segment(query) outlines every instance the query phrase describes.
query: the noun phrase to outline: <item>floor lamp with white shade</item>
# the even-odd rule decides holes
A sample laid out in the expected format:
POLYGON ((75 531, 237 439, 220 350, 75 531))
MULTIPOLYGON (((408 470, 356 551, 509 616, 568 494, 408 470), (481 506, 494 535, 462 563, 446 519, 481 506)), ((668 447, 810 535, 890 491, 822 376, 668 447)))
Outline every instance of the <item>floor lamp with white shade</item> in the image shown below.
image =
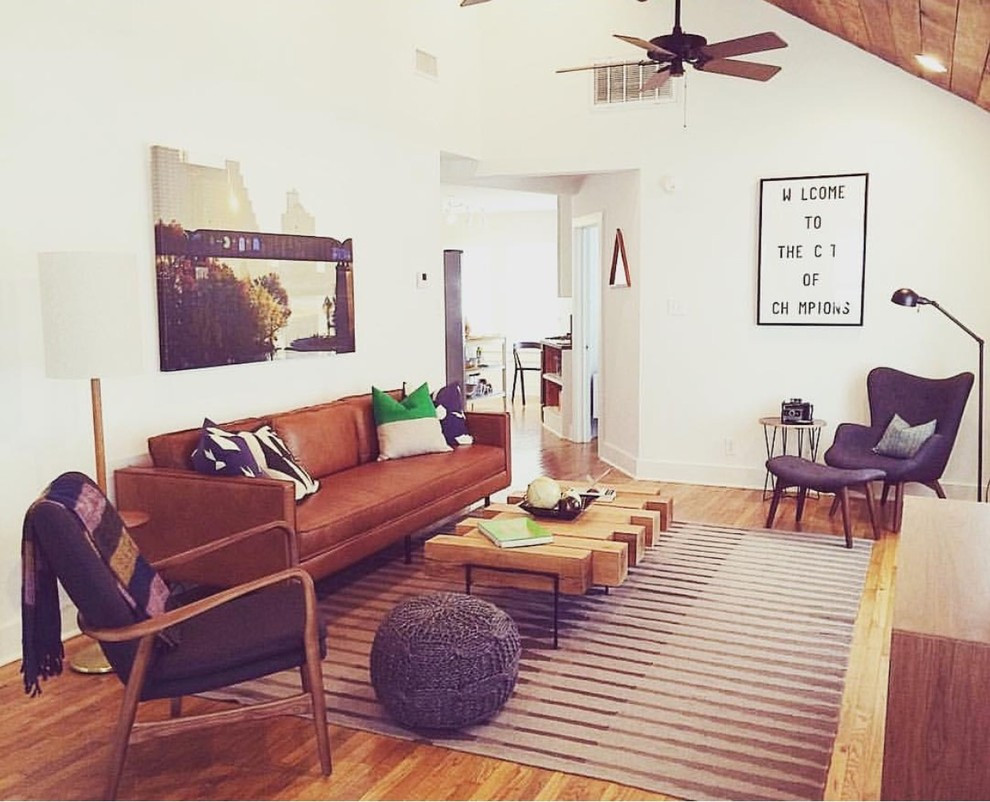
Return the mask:
MULTIPOLYGON (((54 379, 90 379, 90 388, 96 482, 107 493, 106 453, 104 440, 101 378, 136 374, 142 370, 142 355, 136 258, 131 254, 86 252, 50 252, 38 254, 46 377, 54 379)), ((88 673, 102 673, 110 669, 96 643, 70 663, 74 669, 88 673)))

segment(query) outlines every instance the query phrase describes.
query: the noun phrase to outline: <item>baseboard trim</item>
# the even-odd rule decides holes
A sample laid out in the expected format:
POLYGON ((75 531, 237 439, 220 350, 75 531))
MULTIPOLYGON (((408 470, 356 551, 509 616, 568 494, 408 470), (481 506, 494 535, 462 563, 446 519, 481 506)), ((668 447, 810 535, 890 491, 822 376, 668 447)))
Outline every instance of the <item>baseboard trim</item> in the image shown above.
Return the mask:
POLYGON ((634 456, 630 453, 606 443, 599 441, 598 454, 599 459, 624 473, 633 476, 636 474, 637 462, 634 456))
POLYGON ((735 466, 694 464, 680 464, 650 460, 636 460, 635 477, 641 479, 675 482, 709 486, 720 486, 747 489, 763 489, 766 469, 747 466, 735 466))
MULTIPOLYGON (((22 659, 22 632, 20 616, 0 626, 0 664, 5 665, 22 659)), ((77 611, 74 605, 67 602, 61 609, 62 633, 62 642, 81 633, 77 623, 77 611)))

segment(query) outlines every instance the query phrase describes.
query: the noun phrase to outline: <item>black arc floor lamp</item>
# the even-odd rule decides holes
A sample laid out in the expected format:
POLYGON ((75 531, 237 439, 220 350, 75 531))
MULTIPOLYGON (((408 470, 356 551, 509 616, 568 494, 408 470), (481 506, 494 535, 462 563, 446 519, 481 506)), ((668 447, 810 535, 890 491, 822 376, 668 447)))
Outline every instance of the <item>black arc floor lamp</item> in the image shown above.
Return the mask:
POLYGON ((984 340, 950 313, 943 308, 935 301, 919 295, 912 289, 902 288, 895 291, 891 298, 892 302, 901 306, 910 307, 929 305, 937 309, 968 334, 977 341, 979 349, 979 363, 978 386, 979 405, 978 410, 978 478, 977 489, 978 501, 983 501, 983 447, 984 437, 983 433, 984 421, 984 340))

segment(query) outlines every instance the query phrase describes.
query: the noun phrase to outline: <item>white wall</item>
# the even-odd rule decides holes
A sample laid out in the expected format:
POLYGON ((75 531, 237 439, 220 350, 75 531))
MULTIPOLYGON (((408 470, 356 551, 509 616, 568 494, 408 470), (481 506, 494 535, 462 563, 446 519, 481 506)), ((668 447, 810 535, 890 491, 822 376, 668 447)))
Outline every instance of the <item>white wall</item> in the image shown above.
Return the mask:
POLYGON ((145 369, 139 376, 102 382, 109 469, 144 460, 148 435, 199 424, 206 414, 218 420, 293 407, 379 386, 443 379, 443 293, 440 280, 424 291, 416 289, 415 274, 422 269, 441 276, 442 246, 439 236, 439 151, 466 138, 474 120, 446 117, 441 87, 457 97, 469 87, 470 65, 449 70, 449 53, 469 47, 464 37, 441 36, 440 1, 423 3, 301 0, 290 5, 239 0, 121 3, 114 0, 46 0, 9 8, 0 31, 0 109, 0 218, 0 354, 3 463, 0 478, 0 663, 19 655, 20 525, 25 509, 55 475, 70 468, 94 473, 88 383, 44 378, 36 253, 49 250, 133 252, 139 264, 145 369), (322 235, 354 239, 356 353, 322 359, 167 373, 158 372, 148 148, 156 143, 241 161, 257 207, 280 207, 286 190, 296 186, 322 235), (412 72, 417 46, 440 56, 441 81, 412 72))
MULTIPOLYGON (((566 333, 571 306, 570 299, 557 298, 557 233, 555 211, 476 212, 457 215, 442 228, 444 246, 462 250, 462 310, 474 334, 501 333, 506 337, 511 363, 511 344, 516 341, 536 339, 566 333)), ((538 391, 538 383, 531 379, 529 396, 538 391)), ((511 386, 511 366, 508 377, 511 386)))
MULTIPOLYGON (((639 238, 629 248, 639 326, 606 331, 603 365, 637 365, 639 375, 615 397, 608 377, 603 454, 642 477, 762 487, 765 449, 758 417, 776 412, 782 399, 799 395, 814 402, 816 415, 827 420, 823 451, 841 420, 866 420, 865 375, 871 366, 886 364, 923 375, 944 376, 977 368, 977 344, 932 309, 913 313, 888 303, 892 290, 907 285, 936 300, 981 334, 990 335, 990 194, 990 114, 757 0, 738 0, 730 12, 720 0, 694 0, 684 8, 683 27, 715 41, 771 29, 781 34, 790 47, 754 57, 784 68, 767 84, 687 71, 687 107, 682 90, 677 104, 606 110, 590 108, 588 74, 554 75, 556 68, 633 55, 612 33, 651 37, 671 30, 673 2, 628 3, 587 0, 559 36, 566 2, 527 4, 526 29, 538 46, 510 60, 491 60, 486 71, 485 153, 479 172, 513 173, 639 170, 639 238), (755 324, 760 178, 869 172, 865 321, 862 327, 768 327, 755 324), (617 415, 629 402, 641 410, 638 427, 619 436, 617 415), (664 190, 666 176, 677 178, 677 191, 664 190)), ((945 479, 950 494, 975 498, 976 394, 974 390, 945 479)), ((510 41, 519 22, 519 0, 502 0, 477 7, 492 41, 510 41)), ((619 293, 606 293, 606 315, 618 312, 619 293)), ((575 197, 575 215, 599 204, 597 197, 585 203, 575 197)))
MULTIPOLYGON (((602 212, 602 261, 599 278, 601 286, 601 324, 599 355, 599 395, 602 409, 599 415, 598 447, 601 458, 631 474, 636 474, 641 419, 652 412, 652 404, 645 405, 640 390, 643 371, 640 361, 644 352, 640 340, 640 311, 643 282, 643 263, 639 255, 641 251, 640 176, 635 170, 589 176, 573 200, 573 214, 575 218, 602 212), (608 287, 617 228, 621 229, 629 263, 631 283, 628 287, 608 287)), ((617 265, 617 275, 622 271, 621 265, 617 265)))

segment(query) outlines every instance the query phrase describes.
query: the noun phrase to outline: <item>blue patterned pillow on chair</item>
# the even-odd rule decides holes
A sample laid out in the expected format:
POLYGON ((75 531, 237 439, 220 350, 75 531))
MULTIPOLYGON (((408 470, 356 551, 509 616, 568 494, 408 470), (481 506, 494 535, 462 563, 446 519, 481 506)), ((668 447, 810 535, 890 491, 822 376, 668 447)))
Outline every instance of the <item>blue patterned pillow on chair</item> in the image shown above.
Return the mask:
POLYGON ((260 477, 265 475, 256 458, 250 445, 242 435, 229 432, 219 427, 207 418, 204 421, 199 442, 191 456, 192 465, 197 472, 213 475, 260 477))
POLYGON ((921 447, 934 433, 938 420, 932 420, 926 423, 912 426, 895 413, 879 442, 873 449, 874 453, 884 456, 899 458, 909 458, 914 456, 921 447))

